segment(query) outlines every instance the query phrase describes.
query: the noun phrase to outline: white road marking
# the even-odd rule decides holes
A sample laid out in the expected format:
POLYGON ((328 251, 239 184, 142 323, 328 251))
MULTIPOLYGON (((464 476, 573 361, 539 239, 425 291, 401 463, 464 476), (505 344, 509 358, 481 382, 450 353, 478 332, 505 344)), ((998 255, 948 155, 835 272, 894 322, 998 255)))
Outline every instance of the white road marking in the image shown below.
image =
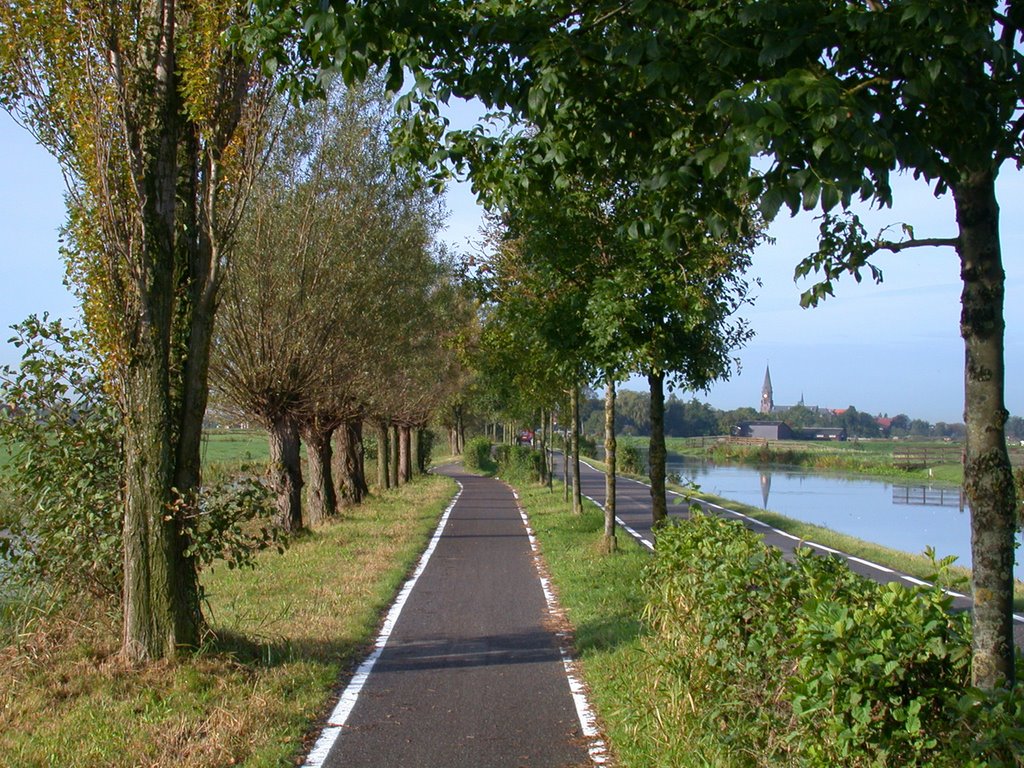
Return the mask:
MULTIPOLYGON (((608 752, 597 725, 596 715, 588 700, 585 687, 575 669, 576 663, 572 656, 568 641, 568 636, 563 632, 558 632, 559 650, 583 735, 588 743, 588 752, 594 765, 606 765, 610 759, 608 752)), ((562 621, 565 621, 564 613, 559 606, 549 580, 545 575, 538 544, 525 510, 516 494, 518 510, 526 530, 533 555, 534 562, 550 615, 562 621)))
POLYGON ((321 768, 340 735, 355 705, 359 695, 382 652, 414 587, 425 569, 436 547, 446 525, 451 512, 463 492, 463 485, 456 480, 459 490, 444 512, 426 549, 422 555, 414 572, 405 583, 388 613, 370 654, 361 664, 341 696, 304 764, 305 768, 321 768))

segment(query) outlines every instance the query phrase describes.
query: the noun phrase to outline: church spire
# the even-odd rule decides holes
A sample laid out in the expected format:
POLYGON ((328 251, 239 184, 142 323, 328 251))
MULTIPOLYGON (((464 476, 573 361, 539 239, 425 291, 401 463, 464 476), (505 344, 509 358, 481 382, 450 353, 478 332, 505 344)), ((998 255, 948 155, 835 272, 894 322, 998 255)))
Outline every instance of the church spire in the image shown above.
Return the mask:
POLYGON ((774 406, 772 386, 769 368, 767 364, 764 381, 761 394, 760 412, 764 414, 770 414, 774 406))

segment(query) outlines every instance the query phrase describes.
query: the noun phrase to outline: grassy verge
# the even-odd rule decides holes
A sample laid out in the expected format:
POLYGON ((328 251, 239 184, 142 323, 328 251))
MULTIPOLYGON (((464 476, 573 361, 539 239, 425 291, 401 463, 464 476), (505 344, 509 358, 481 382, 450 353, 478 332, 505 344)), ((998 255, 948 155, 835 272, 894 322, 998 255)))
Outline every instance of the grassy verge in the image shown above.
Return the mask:
MULTIPOLYGON (((651 570, 652 558, 623 536, 621 551, 610 556, 600 552, 602 514, 588 501, 581 516, 572 516, 558 494, 520 483, 520 497, 528 513, 559 600, 575 630, 576 655, 616 765, 685 768, 724 766, 847 764, 840 759, 815 759, 805 749, 810 737, 806 732, 795 752, 787 737, 802 727, 835 753, 838 741, 833 725, 852 722, 840 701, 835 712, 790 720, 780 702, 778 680, 798 672, 790 657, 775 651, 783 645, 779 637, 760 649, 760 657, 748 665, 748 655, 719 642, 719 638, 744 637, 746 601, 751 595, 748 578, 736 577, 736 594, 718 600, 735 614, 707 638, 700 633, 715 626, 702 623, 710 608, 705 600, 679 602, 666 577, 651 570), (681 611, 697 617, 696 625, 686 625, 686 638, 664 633, 658 622, 681 611), (647 597, 668 604, 641 623, 647 597), (712 674, 719 668, 752 686, 749 691, 712 674), (782 713, 754 724, 752 714, 763 709, 782 713), (762 678, 756 664, 766 664, 762 678)), ((872 632, 885 630, 884 623, 862 630, 858 627, 846 628, 852 636, 868 638, 868 644, 849 643, 852 654, 875 654, 872 632)), ((804 647, 803 652, 823 664, 800 671, 812 683, 821 668, 836 672, 828 643, 820 658, 804 647)), ((972 746, 969 740, 990 727, 983 718, 954 739, 961 752, 972 746)), ((862 750, 884 755, 889 742, 882 728, 862 750)), ((991 726, 994 730, 979 741, 1014 730, 1014 714, 1009 714, 991 726)), ((755 612, 754 624, 787 637, 787 625, 776 617, 763 624, 755 612)), ((901 669, 907 649, 891 638, 883 652, 896 654, 894 668, 901 669)), ((744 563, 741 551, 733 568, 761 567, 757 558, 744 563)), ((868 673, 869 686, 886 688, 888 679, 868 673)), ((914 600, 900 604, 909 615, 917 616, 918 606, 914 600)), ((712 569, 718 578, 733 579, 731 568, 712 569)), ((856 677, 860 665, 840 668, 845 677, 856 677)), ((897 721, 891 746, 903 746, 897 721)), ((928 655, 910 648, 911 664, 928 655)), ((828 701, 833 687, 826 682, 819 691, 828 701)), ((826 630, 833 618, 830 606, 823 613, 826 630)), ((955 756, 935 764, 964 764, 955 756)), ((920 686, 917 670, 909 678, 920 686)), ((865 760, 848 763, 867 766, 865 760)), ((832 571, 824 566, 821 577, 832 571)), ((717 542, 707 547, 717 552, 717 542)), ((959 715, 943 711, 946 718, 959 715)))
POLYGON ((343 520, 296 539, 284 556, 266 552, 255 572, 217 569, 204 575, 212 633, 203 651, 178 663, 160 663, 141 668, 128 668, 118 659, 119 618, 96 607, 81 607, 29 625, 14 644, 0 651, 0 763, 7 765, 114 766, 278 766, 292 764, 317 717, 325 713, 340 674, 358 659, 453 493, 453 483, 444 477, 429 477, 345 512, 343 520))

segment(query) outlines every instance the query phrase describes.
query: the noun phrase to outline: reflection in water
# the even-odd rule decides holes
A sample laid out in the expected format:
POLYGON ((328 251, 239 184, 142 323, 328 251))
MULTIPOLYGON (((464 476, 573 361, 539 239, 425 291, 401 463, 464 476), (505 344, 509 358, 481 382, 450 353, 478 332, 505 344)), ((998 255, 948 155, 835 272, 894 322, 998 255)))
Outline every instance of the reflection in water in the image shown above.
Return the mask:
POLYGON ((762 508, 767 511, 768 508, 768 501, 770 493, 772 474, 770 471, 762 470, 760 473, 760 484, 762 499, 762 508))
MULTIPOLYGON (((800 521, 819 525, 905 552, 919 553, 931 545, 939 557, 955 555, 959 565, 970 567, 970 517, 968 507, 962 504, 959 489, 900 485, 854 476, 823 474, 788 468, 760 468, 738 465, 721 465, 688 457, 670 456, 667 469, 696 484, 700 490, 753 506, 771 510, 800 521)), ((1014 577, 1024 581, 1024 563, 1019 550, 1014 577)))
POLYGON ((892 485, 892 498, 893 504, 917 504, 925 506, 933 506, 957 508, 962 511, 965 509, 965 498, 962 488, 954 488, 919 485, 892 485))

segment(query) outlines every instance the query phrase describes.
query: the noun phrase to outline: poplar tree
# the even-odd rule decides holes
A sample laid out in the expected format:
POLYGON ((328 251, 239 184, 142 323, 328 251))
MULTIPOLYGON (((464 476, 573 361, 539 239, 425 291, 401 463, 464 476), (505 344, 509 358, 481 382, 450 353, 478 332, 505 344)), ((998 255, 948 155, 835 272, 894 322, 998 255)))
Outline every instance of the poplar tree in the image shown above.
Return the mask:
POLYGON ((220 286, 256 154, 267 90, 251 64, 226 43, 225 34, 245 16, 244 4, 159 1, 145 4, 34 1, 4 3, 0 10, 0 104, 25 125, 60 162, 69 188, 69 273, 82 293, 84 312, 123 420, 125 461, 124 518, 124 655, 133 661, 172 657, 198 643, 201 619, 196 571, 185 520, 199 483, 201 427, 206 405, 210 335, 220 286))

